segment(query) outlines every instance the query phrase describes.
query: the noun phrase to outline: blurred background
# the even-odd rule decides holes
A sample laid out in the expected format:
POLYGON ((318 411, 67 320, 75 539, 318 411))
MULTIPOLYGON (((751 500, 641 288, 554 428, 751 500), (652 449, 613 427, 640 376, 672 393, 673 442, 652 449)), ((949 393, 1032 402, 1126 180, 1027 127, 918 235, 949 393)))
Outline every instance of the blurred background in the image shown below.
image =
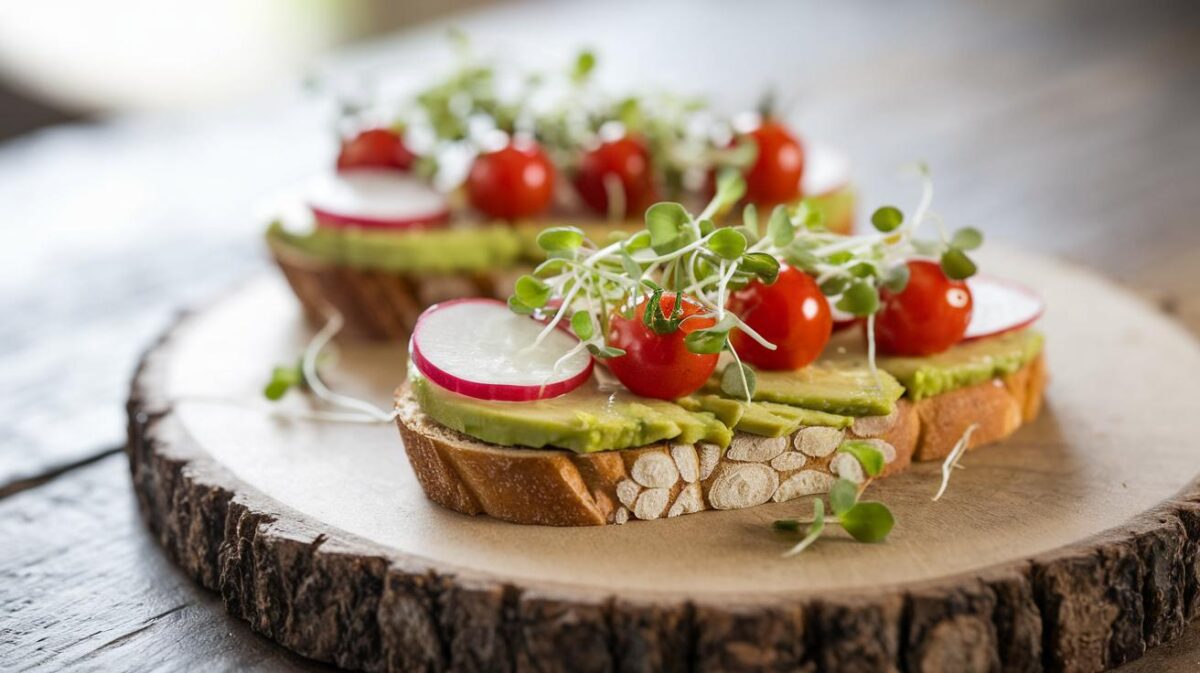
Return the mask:
POLYGON ((660 86, 704 96, 723 112, 751 108, 768 87, 777 90, 785 118, 802 135, 835 144, 851 156, 865 211, 882 202, 911 203, 913 184, 897 179, 897 167, 922 158, 933 167, 940 211, 957 223, 981 227, 991 238, 1090 266, 1132 286, 1197 328, 1200 310, 1188 299, 1200 279, 1200 204, 1200 6, 1193 2, 1042 1, 992 2, 607 2, 447 0, 214 0, 198 3, 141 0, 0 2, 0 202, 4 209, 0 257, 0 489, 116 447, 122 442, 125 386, 138 354, 181 308, 203 300, 267 266, 258 207, 267 194, 331 164, 336 149, 334 93, 365 87, 410 90, 445 72, 453 56, 446 33, 459 28, 489 58, 527 64, 565 63, 583 46, 597 50, 597 80, 611 88, 660 86))

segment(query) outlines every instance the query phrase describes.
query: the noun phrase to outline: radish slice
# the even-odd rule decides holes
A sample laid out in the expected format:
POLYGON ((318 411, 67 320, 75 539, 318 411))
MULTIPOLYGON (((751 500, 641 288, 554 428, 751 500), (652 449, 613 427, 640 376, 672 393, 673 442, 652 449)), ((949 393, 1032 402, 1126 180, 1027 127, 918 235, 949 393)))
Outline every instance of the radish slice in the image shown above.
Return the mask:
POLYGON ((432 306, 419 317, 410 344, 410 355, 417 369, 431 381, 453 392, 480 399, 506 401, 528 401, 556 397, 577 388, 590 377, 594 359, 584 350, 570 352, 580 344, 576 338, 561 330, 552 330, 537 348, 532 347, 544 325, 528 317, 515 314, 502 302, 489 299, 459 299, 432 306))
POLYGON ((388 229, 418 229, 442 226, 449 220, 449 210, 446 197, 424 181, 410 175, 396 171, 372 169, 357 169, 340 173, 326 174, 313 181, 308 190, 308 204, 319 224, 325 226, 388 229))
POLYGON ((805 142, 805 164, 801 179, 801 194, 805 196, 822 196, 840 190, 849 184, 851 175, 850 159, 843 153, 830 146, 818 143, 805 142))
POLYGON ((858 317, 840 310, 830 302, 830 308, 833 321, 833 331, 837 332, 852 326, 861 321, 858 317))
POLYGON ((966 281, 972 294, 973 312, 964 336, 963 341, 997 335, 1023 328, 1037 320, 1044 311, 1044 302, 1037 294, 1027 287, 1005 279, 987 276, 973 276, 966 281))

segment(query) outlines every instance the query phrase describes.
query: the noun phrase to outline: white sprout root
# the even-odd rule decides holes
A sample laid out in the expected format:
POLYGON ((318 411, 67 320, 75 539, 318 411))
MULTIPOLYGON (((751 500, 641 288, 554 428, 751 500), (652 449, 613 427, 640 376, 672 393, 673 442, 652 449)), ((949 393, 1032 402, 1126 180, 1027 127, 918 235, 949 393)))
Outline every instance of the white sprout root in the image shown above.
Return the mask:
POLYGON ((943 464, 941 469, 942 479, 941 484, 937 492, 931 500, 936 503, 944 494, 948 487, 952 473, 955 468, 959 467, 958 462, 965 453, 967 447, 971 436, 975 430, 979 427, 979 423, 973 423, 966 430, 962 436, 955 445, 943 464))

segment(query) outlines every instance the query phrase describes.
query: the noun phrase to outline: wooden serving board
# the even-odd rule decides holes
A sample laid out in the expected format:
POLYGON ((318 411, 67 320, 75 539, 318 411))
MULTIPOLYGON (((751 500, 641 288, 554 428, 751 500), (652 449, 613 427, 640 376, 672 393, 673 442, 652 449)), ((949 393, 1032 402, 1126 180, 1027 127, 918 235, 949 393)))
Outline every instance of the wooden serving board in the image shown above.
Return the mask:
MULTIPOLYGON (((571 529, 522 526, 445 511, 427 501, 409 469, 395 427, 279 420, 257 398, 271 366, 296 357, 310 335, 281 279, 265 276, 180 322, 147 355, 134 381, 130 402, 130 461, 144 516, 171 555, 204 585, 223 593, 227 608, 285 646, 312 657, 366 670, 559 670, 1096 671, 1116 666, 1177 635, 1200 610, 1200 350, 1189 335, 1128 293, 1085 271, 1048 259, 997 249, 982 257, 984 267, 1041 288, 1050 308, 1042 322, 1052 379, 1043 416, 1005 444, 967 453, 943 500, 933 503, 941 465, 925 464, 872 486, 873 497, 889 503, 899 521, 887 543, 862 546, 835 532, 797 558, 779 557, 790 541, 768 530, 773 519, 804 514, 808 505, 794 502, 616 526, 571 529)), ((403 374, 403 348, 343 345, 327 378, 334 387, 387 405, 403 374)), ((282 405, 304 409, 309 402, 295 394, 282 405)))

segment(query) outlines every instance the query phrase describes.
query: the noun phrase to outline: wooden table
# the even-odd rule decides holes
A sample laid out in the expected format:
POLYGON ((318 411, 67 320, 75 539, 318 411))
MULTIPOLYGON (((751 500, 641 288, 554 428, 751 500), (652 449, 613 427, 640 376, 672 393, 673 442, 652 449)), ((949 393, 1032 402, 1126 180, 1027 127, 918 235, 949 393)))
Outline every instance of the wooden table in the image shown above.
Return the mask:
MULTIPOLYGON (((753 101, 764 86, 777 85, 794 125, 851 153, 866 203, 911 201, 910 185, 893 178, 897 165, 923 158, 935 168, 938 209, 950 222, 978 225, 993 238, 1046 251, 1102 270, 1137 290, 1200 334, 1200 179, 1200 11, 1183 3, 1138 6, 1119 2, 1023 3, 1012 4, 777 4, 735 14, 724 5, 668 4, 610 6, 543 4, 506 6, 460 20, 485 52, 506 44, 514 60, 566 59, 580 42, 600 49, 602 79, 610 83, 657 82, 705 93, 728 110, 753 101)), ((0 147, 0 199, 9 223, 0 261, 0 506, 0 670, 36 668, 301 670, 323 668, 284 652, 223 613, 218 598, 200 590, 169 564, 137 520, 121 450, 126 381, 138 353, 178 311, 266 265, 253 206, 263 194, 292 182, 328 160, 332 147, 321 105, 284 90, 233 108, 185 117, 124 119, 39 133, 0 147)), ((415 76, 445 59, 438 27, 431 27, 331 60, 324 70, 337 75, 369 68, 415 76)), ((1182 639, 1127 667, 1129 671, 1195 670, 1200 664, 1200 625, 1182 639)), ((1096 306, 1097 329, 1105 329, 1103 306, 1096 306)))

